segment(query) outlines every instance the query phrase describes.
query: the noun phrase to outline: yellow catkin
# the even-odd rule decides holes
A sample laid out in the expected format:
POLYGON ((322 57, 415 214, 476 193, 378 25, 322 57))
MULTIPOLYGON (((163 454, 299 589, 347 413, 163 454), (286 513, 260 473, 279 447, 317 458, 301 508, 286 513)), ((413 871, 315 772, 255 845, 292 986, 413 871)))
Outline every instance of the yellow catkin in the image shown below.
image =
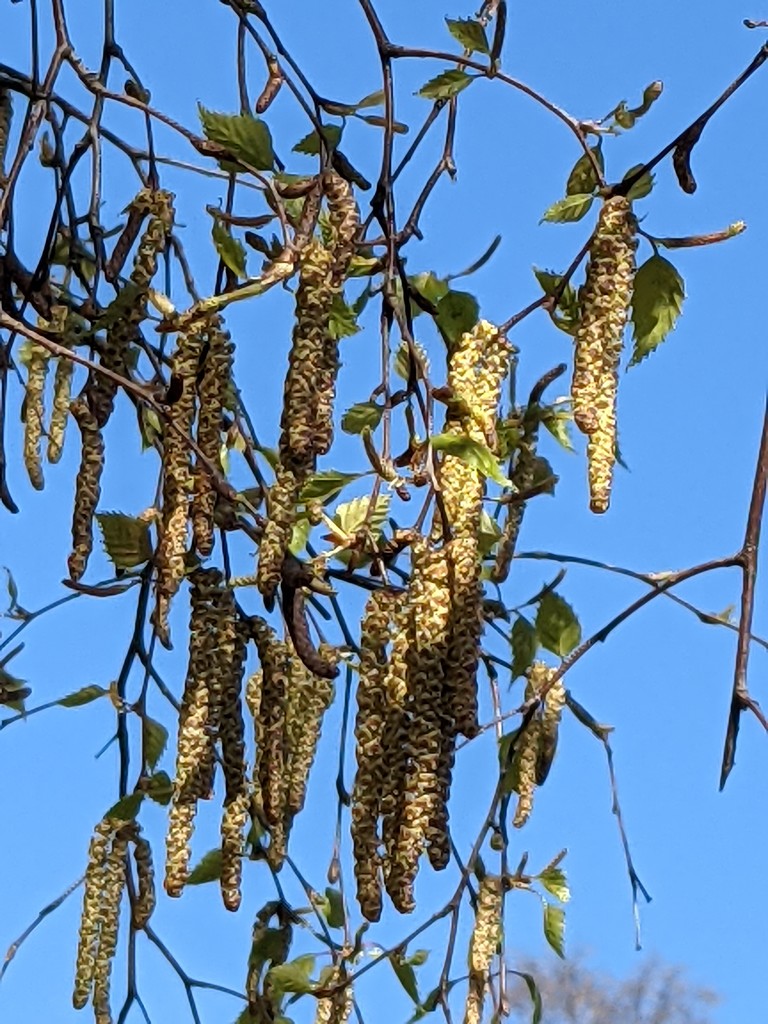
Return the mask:
MULTIPOLYGON (((452 537, 448 554, 452 577, 453 629, 446 686, 447 699, 455 701, 454 716, 458 731, 467 736, 475 735, 477 727, 476 681, 479 644, 482 629, 480 567, 478 536, 485 479, 478 470, 454 456, 446 455, 441 463, 439 476, 443 508, 452 537)), ((508 371, 511 347, 502 333, 487 321, 479 321, 473 330, 462 335, 449 357, 448 382, 452 397, 444 429, 446 433, 464 436, 493 448, 496 443, 496 417, 501 387, 508 371)), ((433 535, 442 535, 442 516, 438 511, 433 526, 433 535)))
MULTIPOLYGON (((220 317, 212 317, 207 332, 207 351, 204 346, 204 360, 198 383, 199 409, 196 441, 202 455, 218 470, 220 464, 221 429, 223 409, 232 375, 233 346, 230 337, 222 328, 220 317)), ((213 534, 216 493, 211 481, 210 473, 198 458, 194 474, 194 492, 191 511, 195 545, 199 553, 205 557, 211 554, 213 547, 213 534)))
POLYGON ((85 874, 84 892, 76 960, 73 1004, 76 1009, 82 1009, 87 1003, 91 994, 96 963, 96 953, 99 940, 101 908, 106 860, 111 842, 114 826, 112 822, 104 820, 97 825, 89 846, 88 863, 85 874))
POLYGON ((81 461, 76 480, 72 527, 73 548, 68 560, 69 576, 74 580, 79 580, 84 573, 93 545, 93 521, 101 491, 101 475, 104 463, 104 443, 100 428, 85 399, 80 396, 71 403, 71 412, 78 425, 81 435, 81 461))
POLYGON ((487 875, 481 880, 477 900, 475 922, 470 943, 468 960, 469 972, 469 987, 464 1016, 464 1024, 480 1024, 486 987, 488 982, 491 965, 501 938, 502 928, 503 887, 501 877, 494 875, 487 875))
POLYGON ((538 691, 547 685, 540 714, 541 718, 541 733, 537 763, 536 782, 539 786, 545 782, 550 770, 556 751, 561 717, 566 701, 566 692, 561 678, 548 686, 555 670, 540 663, 534 663, 529 672, 529 678, 538 691))
POLYGON ((581 316, 575 340, 574 370, 571 390, 575 423, 588 437, 590 506, 594 512, 605 512, 609 506, 616 442, 616 393, 623 334, 631 300, 635 269, 636 225, 629 200, 619 195, 604 201, 590 249, 585 282, 580 292, 581 316))
MULTIPOLYGON (((508 425, 520 428, 520 437, 510 478, 516 494, 524 494, 534 485, 536 465, 536 451, 540 419, 538 405, 521 416, 518 410, 507 419, 508 425)), ((504 523, 493 566, 490 571, 490 579, 495 583, 504 583, 508 576, 514 555, 526 505, 526 501, 506 504, 504 523)))
POLYGON ((405 748, 407 764, 403 787, 404 797, 399 811, 393 857, 389 867, 389 889, 396 893, 412 893, 420 856, 429 843, 432 863, 439 868, 446 866, 450 849, 447 830, 446 793, 440 774, 444 722, 441 715, 441 703, 451 621, 450 571, 444 551, 431 551, 424 540, 412 545, 412 571, 409 592, 409 602, 413 623, 413 635, 406 654, 409 718, 405 748))
MULTIPOLYGON (((329 996, 324 996, 318 1000, 315 1013, 314 1024, 348 1024, 353 1008, 354 1000, 352 985, 348 983, 329 996)), ((329 988, 333 986, 343 984, 347 979, 347 973, 344 967, 340 965, 332 968, 327 968, 321 973, 320 988, 329 988)))
POLYGON ((111 1024, 112 1020, 110 1008, 110 979, 113 959, 117 948, 120 908, 125 884, 126 859, 128 840, 124 829, 116 834, 106 859, 102 881, 102 896, 101 925, 98 946, 96 952, 93 980, 93 1004, 96 1021, 100 1024, 111 1024))
POLYGON ((52 464, 59 462, 62 454, 67 421, 70 410, 71 387, 73 372, 73 363, 70 359, 59 358, 56 365, 53 390, 53 402, 48 434, 47 459, 52 464))
POLYGON ((351 815, 351 829, 358 900, 363 916, 370 921, 377 921, 381 915, 382 905, 380 875, 381 862, 380 851, 379 819, 384 782, 390 767, 386 762, 383 742, 386 711, 385 677, 387 661, 386 646, 390 638, 392 623, 399 596, 396 591, 380 590, 369 598, 361 625, 361 651, 355 729, 357 770, 352 794, 351 815))
POLYGON ((517 774, 516 790, 518 794, 518 800, 513 820, 514 827, 519 828, 523 827, 530 816, 532 810, 537 774, 537 769, 540 749, 541 723, 538 717, 534 715, 517 741, 517 748, 514 755, 517 774))
POLYGON ((44 394, 49 362, 49 355, 44 347, 30 342, 26 359, 27 373, 24 406, 24 462, 30 481, 35 489, 42 490, 44 486, 41 455, 41 445, 43 433, 44 409, 44 394))
POLYGON ((211 792, 213 761, 213 736, 211 730, 211 689, 218 686, 218 669, 214 655, 217 642, 215 631, 216 614, 211 609, 211 599, 217 592, 217 585, 221 577, 217 570, 199 570, 192 581, 188 665, 179 719, 176 762, 176 774, 166 844, 165 890, 172 897, 181 896, 187 878, 190 852, 190 844, 198 800, 207 798, 211 792))
POLYGON ((180 397, 170 408, 170 414, 163 431, 163 487, 161 520, 157 553, 156 606, 152 617, 160 640, 166 646, 170 646, 168 617, 171 601, 183 580, 187 545, 189 505, 192 488, 192 474, 188 440, 191 435, 196 410, 195 383, 204 339, 200 331, 192 327, 188 333, 180 335, 172 364, 172 372, 181 389, 180 397))

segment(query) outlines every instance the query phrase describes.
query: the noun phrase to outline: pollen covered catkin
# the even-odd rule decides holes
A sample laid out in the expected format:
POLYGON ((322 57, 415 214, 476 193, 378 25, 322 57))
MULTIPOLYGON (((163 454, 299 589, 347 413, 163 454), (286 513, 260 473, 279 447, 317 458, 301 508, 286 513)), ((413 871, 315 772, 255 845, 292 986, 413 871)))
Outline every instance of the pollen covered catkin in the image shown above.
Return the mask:
POLYGON ((48 371, 49 357, 47 350, 34 342, 28 343, 26 360, 27 375, 24 404, 24 462, 30 481, 35 489, 42 490, 44 486, 41 455, 41 445, 43 433, 45 383, 48 371))
POLYGON ((480 883, 475 913, 475 921, 470 943, 468 960, 469 972, 469 988, 465 1007, 464 1024, 481 1024, 484 999, 492 962, 502 935, 503 883, 499 876, 486 874, 480 883))
POLYGON ((580 430, 588 436, 588 455, 591 510, 598 513, 606 512, 609 504, 616 445, 616 395, 623 334, 631 301, 635 270, 636 226, 630 202, 626 197, 614 196, 604 201, 590 248, 586 279, 580 293, 581 317, 576 334, 572 395, 574 419, 580 430))

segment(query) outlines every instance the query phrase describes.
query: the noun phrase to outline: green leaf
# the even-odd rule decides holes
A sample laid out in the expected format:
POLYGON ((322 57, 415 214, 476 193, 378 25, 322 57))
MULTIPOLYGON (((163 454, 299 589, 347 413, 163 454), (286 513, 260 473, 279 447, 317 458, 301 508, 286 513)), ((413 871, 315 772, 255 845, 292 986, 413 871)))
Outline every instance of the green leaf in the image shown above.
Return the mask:
POLYGON ((564 903, 570 900, 570 891, 565 873, 563 870, 557 867, 553 867, 546 870, 537 876, 539 881, 546 890, 557 899, 564 903))
POLYGON ((489 555, 496 545, 501 537, 502 533, 501 529, 498 523, 483 508, 481 515, 478 530, 478 545, 481 557, 485 557, 489 555))
POLYGON ((152 556, 152 548, 149 525, 140 519, 119 513, 97 513, 97 520, 102 532, 104 545, 107 555, 117 569, 131 569, 147 562, 152 556))
POLYGON ((223 262, 237 277, 242 278, 247 277, 246 262, 246 251, 239 239, 234 238, 226 226, 217 217, 214 221, 212 228, 212 238, 218 255, 223 262))
POLYGON ((159 417, 156 411, 142 404, 139 410, 141 441, 143 451, 153 447, 155 440, 162 436, 162 425, 159 417))
POLYGON ((563 908, 543 901, 543 927, 546 940, 559 957, 565 958, 564 948, 565 928, 565 912, 563 908))
POLYGON ((511 643, 513 656, 512 667, 512 680, 524 675, 533 663, 539 644, 534 626, 523 616, 519 614, 511 630, 511 643))
POLYGON ((292 528, 291 539, 288 546, 289 551, 297 557, 304 549, 311 533, 312 525, 306 516, 302 516, 295 521, 292 528))
POLYGON ((11 572, 6 566, 1 567, 6 575, 6 586, 9 599, 9 606, 8 611, 13 612, 18 606, 18 589, 14 578, 11 572))
MULTIPOLYGON (((565 287, 558 301, 556 310, 550 312, 550 317, 558 328, 570 334, 575 333, 580 317, 580 311, 578 297, 574 288, 568 283, 565 287)), ((562 275, 534 267, 533 271, 543 291, 549 296, 554 296, 562 279, 562 275)))
POLYGON ((383 90, 378 90, 363 98, 355 105, 358 110, 383 105, 385 101, 385 95, 383 90))
POLYGON ((389 957, 390 962, 395 973, 402 986, 411 999, 418 1005, 420 1002, 415 972, 413 967, 409 961, 405 960, 403 956, 393 952, 389 957))
MULTIPOLYGON (((644 174, 632 185, 627 194, 627 200, 634 201, 643 198, 651 192, 655 182, 655 176, 649 171, 644 174)), ((630 168, 624 175, 623 180, 626 180, 636 173, 643 165, 637 164, 630 168)))
POLYGON ((346 337, 352 336, 360 331, 355 311, 351 306, 347 304, 342 296, 337 294, 333 298, 330 312, 329 325, 329 334, 335 341, 346 337))
POLYGON ((383 408, 374 402, 366 402, 353 405, 342 415, 341 426, 342 430, 349 434, 360 434, 366 429, 375 430, 379 423, 383 414, 383 408))
POLYGON ((430 443, 433 448, 460 459, 494 481, 502 486, 511 486, 511 482, 503 474, 494 455, 486 445, 466 435, 450 433, 443 433, 430 437, 430 443))
POLYGON ((328 886, 325 891, 325 895, 327 903, 324 913, 328 925, 333 928, 343 928, 346 918, 344 904, 341 893, 335 888, 328 886))
POLYGON ((118 800, 106 813, 104 817, 115 819, 126 822, 134 820, 138 813, 142 804, 145 794, 140 791, 136 791, 118 800))
POLYGON ((572 413, 562 408, 550 407, 545 407, 541 410, 540 421, 564 449, 573 452, 574 446, 569 431, 569 427, 573 420, 572 413))
POLYGON ((159 722, 146 715, 142 720, 143 747, 146 763, 149 769, 153 770, 165 750, 168 740, 168 730, 159 722))
POLYGON ((501 793, 505 795, 517 790, 519 779, 519 760, 517 748, 513 751, 513 747, 521 730, 516 729, 500 737, 498 751, 501 776, 501 793))
POLYGON ((374 507, 370 508, 370 495, 363 496, 338 506, 332 519, 346 535, 352 535, 365 524, 366 528, 375 534, 380 531, 386 521, 389 511, 391 495, 387 494, 378 495, 374 507))
POLYGON ((191 871, 187 880, 187 885, 198 885, 207 883, 218 880, 221 876, 222 858, 221 848, 215 848, 206 853, 191 871))
MULTIPOLYGON (((320 138, 317 131, 313 130, 299 141, 293 148, 293 152, 308 155, 318 155, 320 152, 320 138)), ((322 126, 323 137, 327 148, 331 150, 335 149, 338 145, 342 136, 343 126, 332 124, 322 126)))
MULTIPOLYGON (((412 360, 411 350, 406 342, 402 341, 397 350, 394 361, 394 372, 403 379, 407 381, 409 379, 412 360)), ((430 363, 426 351, 418 342, 414 342, 414 348, 422 369, 425 374, 429 372, 430 363)), ((420 371, 417 367, 416 377, 420 377, 420 371)))
POLYGON ((83 706, 103 696, 107 695, 108 691, 99 685, 92 684, 73 692, 57 701, 60 706, 69 708, 83 706))
POLYGON ((272 967, 268 972, 265 979, 265 985, 268 980, 272 987, 278 994, 287 993, 294 993, 303 994, 311 992, 316 984, 310 979, 315 966, 315 955, 306 954, 297 958, 290 962, 272 967))
POLYGON ((250 115, 241 114, 229 115, 211 111, 198 104, 199 116, 204 133, 209 140, 226 148, 234 157, 243 161, 258 170, 272 170, 274 163, 274 155, 270 130, 265 122, 250 115))
POLYGON ((487 55, 490 51, 485 29, 479 22, 473 19, 455 19, 445 18, 449 32, 468 53, 479 52, 487 55))
POLYGON ((474 78, 461 69, 452 69, 441 73, 427 83, 418 91, 417 95, 424 98, 434 100, 446 100, 456 95, 472 83, 474 78))
MULTIPOLYGON (((583 153, 572 168, 566 183, 566 196, 593 194, 598 187, 600 183, 594 169, 593 162, 586 153, 583 153)), ((596 146, 589 148, 601 172, 604 171, 604 159, 599 142, 596 146)))
POLYGON ((581 641, 581 629, 578 619, 570 605, 558 594, 549 590, 539 601, 535 626, 540 643, 544 648, 561 657, 566 657, 581 641))
POLYGON ((509 973, 513 974, 519 977, 523 980, 527 987, 531 998, 533 1011, 531 1020, 531 1024, 541 1024, 543 1011, 541 995, 535 980, 533 976, 528 973, 510 969, 509 973))
MULTIPOLYGON (((432 272, 424 272, 408 278, 412 287, 428 301, 435 305, 448 293, 449 287, 447 280, 438 277, 432 272)), ((412 311, 414 316, 420 315, 423 311, 415 304, 412 311)))
POLYGON ((448 339, 451 345, 455 345, 464 333, 471 331, 477 323, 479 318, 479 305, 475 297, 471 294, 466 292, 449 290, 437 303, 437 313, 436 322, 448 339))
POLYGON ((684 282, 673 264, 660 255, 653 255, 638 270, 635 276, 631 313, 634 337, 634 347, 630 365, 636 365, 666 339, 673 328, 681 312, 684 298, 684 282))
POLYGON ((311 475, 302 487, 299 498, 300 503, 304 504, 314 501, 328 502, 337 496, 347 485, 359 478, 360 474, 356 473, 343 473, 332 469, 311 475))
POLYGON ((163 771, 155 773, 149 777, 144 785, 144 791, 151 800, 163 806, 167 806, 170 802, 173 794, 173 784, 168 774, 163 771))
POLYGON ((567 196, 551 205, 542 216, 540 223, 549 222, 553 223, 574 222, 583 218, 590 209, 594 199, 593 195, 579 193, 567 196))
POLYGON ((412 966, 417 967, 423 966, 427 961, 429 959, 430 951, 426 949, 417 950, 407 958, 407 962, 411 964, 412 966))

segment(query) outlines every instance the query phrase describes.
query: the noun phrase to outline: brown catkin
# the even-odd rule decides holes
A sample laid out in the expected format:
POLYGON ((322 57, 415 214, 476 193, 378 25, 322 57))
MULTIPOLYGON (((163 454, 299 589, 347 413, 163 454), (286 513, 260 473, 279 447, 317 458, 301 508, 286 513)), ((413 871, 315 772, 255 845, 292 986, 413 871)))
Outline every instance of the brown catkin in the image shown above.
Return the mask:
POLYGON ((223 902, 227 909, 233 911, 238 909, 241 899, 240 883, 241 877, 243 834, 248 815, 249 799, 246 777, 244 726, 241 703, 241 693, 246 653, 247 635, 237 619, 237 612, 232 592, 230 588, 226 592, 226 622, 220 632, 226 636, 226 644, 219 643, 220 670, 224 681, 219 729, 225 784, 224 808, 221 826, 222 850, 222 867, 220 881, 223 902))
POLYGON ((337 989, 332 995, 323 997, 318 1000, 315 1013, 314 1024, 347 1024, 353 1009, 354 1000, 352 983, 348 983, 348 975, 343 965, 324 969, 321 973, 320 988, 330 988, 344 983, 344 988, 337 989))
POLYGON ((136 897, 132 908, 133 926, 137 929, 142 929, 146 927, 154 910, 156 899, 154 872, 151 849, 148 840, 142 836, 136 835, 133 841, 133 851, 137 882, 136 897))
POLYGON ((170 408, 169 418, 164 427, 163 440, 163 478, 162 519, 159 529, 159 540, 156 556, 157 573, 156 586, 156 605, 152 618, 160 640, 166 646, 170 646, 168 615, 171 601, 179 587, 184 576, 187 542, 189 503, 192 486, 192 474, 188 440, 191 434, 196 409, 195 384, 203 342, 202 334, 193 326, 189 332, 179 336, 172 364, 173 377, 179 382, 181 393, 178 399, 170 408))
POLYGON ((379 822, 384 781, 390 767, 385 760, 383 741, 387 699, 385 687, 385 677, 387 662, 386 647, 390 637, 393 618, 399 597, 396 591, 380 590, 369 598, 361 625, 361 651, 355 728, 357 768, 352 795, 351 824, 358 901, 363 915, 368 921, 377 921, 381 915, 382 905, 380 875, 381 868, 379 822))
POLYGON ((49 462, 53 464, 59 461, 62 455, 66 426, 70 410, 71 388, 73 373, 73 363, 70 359, 58 358, 56 366, 53 389, 53 402, 48 434, 47 458, 49 462))
MULTIPOLYGON (((295 652, 291 659, 291 673, 285 723, 286 745, 288 756, 286 787, 286 829, 289 829, 291 820, 303 809, 308 779, 315 756, 321 732, 323 716, 332 703, 334 692, 333 680, 310 673, 295 652)), ((320 652, 324 659, 336 659, 335 649, 322 645, 320 652)))
POLYGON ((26 360, 27 370, 24 405, 24 462, 30 481, 35 489, 42 490, 44 486, 41 453, 41 445, 43 433, 45 384, 48 371, 49 359, 47 350, 40 345, 29 342, 28 353, 26 360))
MULTIPOLYGON (((198 383, 199 409, 196 441, 201 454, 218 469, 220 465, 220 456, 222 413, 232 375, 233 346, 230 337, 222 328, 220 317, 211 317, 206 334, 207 354, 204 346, 204 360, 198 383)), ((199 553, 205 557, 211 554, 213 543, 214 513, 216 501, 216 492, 211 481, 210 474, 198 457, 194 473, 194 492, 191 512, 195 545, 199 553)))
POLYGON ((73 550, 68 559, 69 576, 74 580, 79 580, 84 573, 93 545, 93 521, 101 491, 101 475, 104 463, 104 445, 101 429, 82 395, 72 402, 71 411, 81 432, 81 461, 76 480, 72 527, 73 550))
POLYGON ((605 512, 609 506, 616 442, 616 418, 615 409, 619 362, 621 354, 623 333, 631 300, 635 269, 636 225, 629 200, 621 196, 614 196, 604 201, 590 248, 585 282, 580 292, 581 318, 576 332, 573 380, 571 389, 575 422, 581 431, 589 436, 588 446, 590 506, 594 512, 605 512))
POLYGON ((480 883, 475 913, 475 922, 470 943, 468 960, 469 970, 469 987, 464 1016, 464 1024, 480 1024, 486 987, 488 982, 491 965, 501 938, 502 928, 503 887, 501 877, 494 875, 485 875, 480 883))

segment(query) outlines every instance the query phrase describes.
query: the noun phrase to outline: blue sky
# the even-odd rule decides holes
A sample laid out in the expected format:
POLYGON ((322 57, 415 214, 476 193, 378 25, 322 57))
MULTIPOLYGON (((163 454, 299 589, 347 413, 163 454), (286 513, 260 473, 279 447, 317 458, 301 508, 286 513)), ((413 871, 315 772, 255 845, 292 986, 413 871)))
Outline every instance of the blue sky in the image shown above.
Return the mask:
MULTIPOLYGON (((731 682, 735 634, 709 626, 660 598, 594 650, 568 676, 568 687, 599 721, 611 724, 622 804, 637 869, 655 899, 642 913, 645 952, 635 954, 629 888, 614 820, 603 751, 592 737, 566 717, 557 762, 510 859, 525 848, 540 867, 564 846, 573 895, 568 915, 568 944, 591 949, 597 965, 624 974, 650 953, 686 965, 692 977, 722 994, 717 1024, 758 1019, 768 934, 760 855, 767 837, 761 797, 768 781, 765 741, 755 721, 744 720, 735 770, 723 795, 716 791, 731 682)), ((723 245, 671 254, 689 293, 680 324, 660 351, 621 378, 619 418, 622 451, 631 471, 619 471, 610 514, 597 518, 588 512, 583 451, 568 456, 545 437, 542 448, 561 477, 557 496, 531 502, 519 548, 576 554, 647 571, 674 569, 732 552, 741 544, 765 393, 764 291, 767 227, 763 114, 768 93, 764 68, 716 115, 692 156, 699 189, 692 197, 680 192, 668 160, 657 169, 655 191, 636 208, 646 230, 658 235, 697 234, 746 220, 747 232, 723 245)), ((746 30, 730 4, 708 0, 691 9, 657 0, 633 5, 511 4, 503 68, 581 119, 600 118, 624 98, 636 105, 649 81, 663 80, 665 94, 633 131, 605 143, 610 179, 653 154, 703 110, 753 57, 764 36, 746 30)), ((408 247, 408 272, 461 270, 500 233, 503 241, 490 263, 462 285, 477 294, 484 317, 501 322, 538 296, 531 265, 563 270, 586 237, 591 225, 539 225, 540 214, 560 196, 579 148, 562 125, 526 97, 498 83, 478 82, 461 97, 456 138, 457 182, 440 181, 422 221, 424 240, 408 247)), ((0 947, 5 948, 83 869, 90 829, 115 799, 116 751, 94 760, 114 729, 113 713, 105 701, 76 710, 54 709, 1 731, 5 831, 0 853, 0 947)), ((198 101, 213 110, 236 111, 234 18, 221 4, 137 1, 118 14, 118 37, 150 87, 156 107, 194 128, 198 101)), ((116 677, 129 636, 135 594, 113 601, 77 599, 26 630, 27 649, 9 666, 31 683, 33 705, 116 677)), ((22 472, 16 414, 11 413, 11 486, 23 514, 1 521, 0 562, 13 570, 23 606, 34 610, 61 595, 77 447, 71 437, 62 464, 48 469, 46 491, 35 495, 22 472)), ((292 1, 275 6, 275 25, 320 94, 350 102, 380 87, 377 57, 357 4, 350 0, 321 4, 292 1)), ((247 870, 244 906, 239 916, 226 915, 214 887, 188 891, 179 903, 161 899, 155 927, 192 976, 241 987, 253 913, 273 892, 261 867, 247 870)), ((79 893, 46 921, 23 947, 0 987, 0 1015, 12 1023, 81 1020, 69 1003, 79 893)), ((275 443, 277 402, 290 332, 291 296, 277 292, 233 311, 228 320, 238 344, 238 378, 265 444, 275 443)), ((295 857, 319 889, 331 854, 339 704, 328 718, 307 811, 297 824, 295 857)), ((137 514, 153 500, 154 454, 140 452, 133 411, 119 404, 107 440, 122 451, 105 472, 103 507, 137 514)), ((163 180, 178 196, 178 222, 202 289, 213 287, 213 266, 205 205, 224 199, 225 183, 168 168, 163 180)), ((453 810, 457 843, 466 854, 493 787, 493 745, 486 741, 459 753, 453 810)), ((559 589, 577 609, 587 636, 642 591, 628 579, 574 566, 559 589)), ((454 50, 442 17, 468 17, 472 8, 381 0, 379 12, 394 42, 454 50)), ((570 357, 570 341, 541 314, 526 319, 511 336, 520 351, 520 394, 547 368, 570 357)), ((339 407, 369 398, 377 360, 376 311, 371 307, 362 333, 344 342, 339 407)), ((153 1020, 187 1020, 182 991, 155 951, 140 942, 140 985, 153 1020)), ((32 261, 51 204, 47 181, 31 159, 16 225, 22 254, 32 261)), ((368 1024, 408 1018, 409 1002, 383 966, 369 973, 359 991, 368 1024)), ((413 93, 445 65, 401 60, 395 64, 398 119, 416 126, 429 107, 413 93)), ((309 128, 284 90, 267 117, 290 171, 310 172, 313 162, 289 149, 309 128)), ((516 893, 507 922, 510 948, 547 956, 537 901, 516 893)), ((739 602, 739 575, 730 569, 692 582, 681 594, 708 612, 739 602)), ((27 5, 0 7, 4 61, 26 68, 27 5)), ((101 7, 90 0, 71 7, 71 33, 87 62, 97 62, 101 7)), ((379 167, 379 130, 360 124, 348 130, 347 153, 372 181, 379 167)), ((505 592, 511 605, 526 600, 558 567, 520 559, 505 592)), ((135 189, 124 162, 107 157, 106 218, 116 219, 135 189)), ((397 194, 402 218, 443 145, 438 127, 397 194)), ((200 994, 205 1023, 234 1020, 239 1006, 227 996, 200 994)), ((423 870, 419 890, 424 918, 452 883, 423 870)), ((343 438, 327 469, 361 466, 357 440, 343 438)), ((164 812, 153 804, 141 812, 160 862, 164 812)), ((177 692, 184 672, 183 641, 160 667, 177 692)), ((388 915, 373 941, 391 942, 417 924, 388 915)), ((196 854, 213 846, 217 811, 209 807, 196 840, 196 854)), ((200 165, 201 158, 159 129, 158 148, 200 165)), ((750 682, 759 701, 765 671, 765 650, 754 648, 750 682)), ((141 120, 120 110, 111 123, 141 140, 141 120)), ((765 584, 759 584, 755 630, 766 634, 765 584)), ((264 74, 256 56, 249 63, 250 91, 257 94, 264 74)), ((108 563, 97 551, 89 579, 108 577, 108 563)), ((417 325, 436 362, 440 354, 422 318, 417 325)), ((178 637, 184 635, 182 600, 174 615, 178 637)), ((439 949, 439 930, 418 943, 439 949)), ((263 212, 246 196, 240 212, 263 212)), ((250 550, 243 544, 237 553, 247 571, 250 550)), ((149 711, 168 719, 160 698, 149 711)))

